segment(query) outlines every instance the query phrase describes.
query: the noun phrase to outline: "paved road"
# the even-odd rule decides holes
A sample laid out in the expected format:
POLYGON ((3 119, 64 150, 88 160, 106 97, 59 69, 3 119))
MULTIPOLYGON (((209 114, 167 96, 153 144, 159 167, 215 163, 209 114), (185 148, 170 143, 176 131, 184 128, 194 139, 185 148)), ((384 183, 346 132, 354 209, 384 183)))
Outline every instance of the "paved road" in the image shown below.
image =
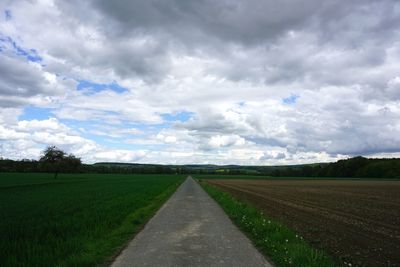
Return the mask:
POLYGON ((223 211, 192 178, 188 177, 175 193, 149 222, 141 232, 135 237, 124 251, 120 254, 111 267, 132 266, 228 266, 250 266, 254 267, 263 266, 271 266, 249 241, 232 223, 223 211))

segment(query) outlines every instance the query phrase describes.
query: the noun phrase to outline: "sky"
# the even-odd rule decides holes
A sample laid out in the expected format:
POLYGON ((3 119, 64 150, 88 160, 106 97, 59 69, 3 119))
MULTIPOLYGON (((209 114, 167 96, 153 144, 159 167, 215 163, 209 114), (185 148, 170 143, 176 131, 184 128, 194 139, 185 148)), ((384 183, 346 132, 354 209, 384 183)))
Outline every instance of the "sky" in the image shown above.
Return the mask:
POLYGON ((199 0, 195 1, 179 0, 114 0, 63 1, 49 0, 1 0, 0 5, 0 157, 14 159, 38 159, 46 146, 54 145, 81 158, 86 163, 105 161, 177 164, 217 164, 276 165, 335 161, 339 159, 360 155, 368 157, 400 157, 400 0, 356 0, 348 1, 326 0, 199 0))

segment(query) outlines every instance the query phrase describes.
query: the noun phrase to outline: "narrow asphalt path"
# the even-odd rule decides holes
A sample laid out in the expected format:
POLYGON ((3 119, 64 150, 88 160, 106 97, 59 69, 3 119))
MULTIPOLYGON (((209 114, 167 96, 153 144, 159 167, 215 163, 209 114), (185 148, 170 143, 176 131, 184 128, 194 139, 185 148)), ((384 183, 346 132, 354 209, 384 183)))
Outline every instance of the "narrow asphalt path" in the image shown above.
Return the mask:
POLYGON ((265 259, 254 247, 244 234, 237 229, 219 206, 192 178, 188 177, 187 179, 127 247, 116 259, 111 267, 132 266, 229 266, 250 266, 254 267, 263 266, 272 266, 265 259))

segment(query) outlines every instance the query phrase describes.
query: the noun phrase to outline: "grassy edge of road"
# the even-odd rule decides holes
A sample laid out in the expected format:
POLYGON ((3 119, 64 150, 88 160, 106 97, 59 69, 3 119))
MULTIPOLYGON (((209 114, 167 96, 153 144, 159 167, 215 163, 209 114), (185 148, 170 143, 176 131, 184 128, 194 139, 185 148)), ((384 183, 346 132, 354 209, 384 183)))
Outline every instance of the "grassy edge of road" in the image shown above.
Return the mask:
POLYGON ((237 200, 229 194, 214 186, 210 185, 203 181, 198 180, 203 189, 219 204, 231 219, 252 241, 255 246, 278 266, 287 266, 322 267, 335 266, 333 259, 322 251, 313 248, 298 235, 293 231, 276 221, 269 219, 261 212, 254 207, 246 203, 237 200))
POLYGON ((136 210, 127 216, 118 228, 114 230, 107 235, 100 239, 93 240, 92 242, 87 244, 85 250, 80 254, 71 256, 57 265, 60 266, 109 266, 127 245, 132 238, 142 230, 145 225, 171 196, 186 178, 182 178, 177 182, 170 186, 164 191, 153 199, 148 205, 136 210))

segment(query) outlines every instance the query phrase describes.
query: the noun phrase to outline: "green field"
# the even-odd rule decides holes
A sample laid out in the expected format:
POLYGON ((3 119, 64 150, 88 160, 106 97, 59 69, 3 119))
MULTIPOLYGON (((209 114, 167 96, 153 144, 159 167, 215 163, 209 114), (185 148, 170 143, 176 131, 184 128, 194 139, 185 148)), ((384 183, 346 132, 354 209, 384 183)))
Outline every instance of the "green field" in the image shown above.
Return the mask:
POLYGON ((183 180, 184 175, 130 175, 108 174, 60 174, 56 181, 53 174, 29 173, 0 173, 0 258, 1 266, 43 266, 43 262, 47 266, 91 266, 103 263, 111 259, 157 210, 161 205, 174 191, 183 180))

